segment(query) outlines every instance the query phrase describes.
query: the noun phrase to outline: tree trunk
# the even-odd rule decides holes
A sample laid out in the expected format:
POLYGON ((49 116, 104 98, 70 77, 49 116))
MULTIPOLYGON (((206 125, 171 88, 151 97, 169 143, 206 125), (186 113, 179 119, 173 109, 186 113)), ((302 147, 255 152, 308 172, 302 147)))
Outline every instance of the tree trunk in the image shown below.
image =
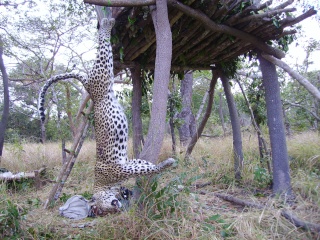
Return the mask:
POLYGON ((208 97, 208 91, 206 91, 204 95, 198 111, 196 117, 195 122, 196 120, 196 124, 197 123, 201 115, 206 101, 208 97))
POLYGON ((142 87, 141 70, 140 66, 135 67, 137 68, 130 68, 133 86, 132 93, 132 118, 133 140, 133 144, 134 158, 138 158, 142 147, 143 132, 142 125, 141 113, 142 93, 142 87))
POLYGON ((263 78, 263 82, 265 89, 265 95, 267 111, 267 122, 269 130, 270 139, 271 145, 273 172, 273 194, 291 194, 291 186, 290 173, 287 148, 285 134, 285 130, 282 111, 282 106, 280 94, 280 89, 276 70, 275 65, 267 60, 258 53, 258 58, 259 60, 263 78))
POLYGON ((229 81, 229 80, 221 70, 220 71, 220 76, 223 86, 228 106, 229 110, 231 123, 232 127, 233 139, 234 162, 235 175, 235 179, 240 180, 241 178, 241 174, 243 166, 243 159, 242 142, 241 129, 238 114, 233 96, 230 88, 229 81))
POLYGON ((3 42, 1 36, 0 37, 0 69, 2 74, 3 82, 3 90, 4 94, 3 105, 3 110, 0 125, 0 162, 1 164, 1 160, 4 142, 4 137, 7 125, 9 114, 9 94, 8 77, 4 63, 3 58, 3 42))
POLYGON ((212 70, 212 80, 211 80, 209 89, 208 94, 208 101, 206 110, 202 120, 198 127, 197 131, 194 133, 188 145, 185 156, 184 160, 187 161, 188 161, 194 147, 201 135, 206 124, 208 119, 210 116, 212 109, 213 102, 214 96, 214 91, 217 81, 218 77, 216 71, 212 70))
POLYGON ((224 137, 226 136, 226 127, 225 125, 223 112, 222 105, 222 92, 220 92, 219 95, 219 116, 220 118, 223 131, 224 137))
POLYGON ((182 110, 177 116, 182 122, 178 129, 179 131, 180 145, 184 148, 185 148, 190 140, 192 135, 196 132, 195 122, 195 118, 193 114, 191 109, 192 99, 193 76, 193 74, 191 73, 185 73, 184 79, 181 82, 181 86, 180 91, 182 102, 182 110))
MULTIPOLYGON (((169 123, 171 136, 172 142, 172 152, 173 156, 176 156, 176 138, 174 128, 175 127, 174 120, 175 107, 174 106, 174 100, 172 98, 173 93, 171 93, 169 99, 169 112, 170 110, 169 117, 169 123)), ((174 90, 173 91, 174 93, 174 90)))
POLYGON ((156 0, 156 9, 150 7, 156 34, 156 41, 157 45, 156 50, 155 71, 155 75, 153 87, 153 98, 154 100, 152 104, 151 117, 148 132, 142 152, 140 154, 140 159, 145 159, 153 163, 156 163, 161 149, 165 133, 166 111, 167 110, 168 88, 172 55, 172 37, 168 15, 167 0, 156 0))

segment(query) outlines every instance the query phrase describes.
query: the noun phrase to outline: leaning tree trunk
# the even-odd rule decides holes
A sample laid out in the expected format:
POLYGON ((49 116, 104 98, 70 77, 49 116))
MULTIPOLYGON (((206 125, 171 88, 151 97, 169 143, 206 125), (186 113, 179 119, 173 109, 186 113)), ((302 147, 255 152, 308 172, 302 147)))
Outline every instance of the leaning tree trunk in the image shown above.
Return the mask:
POLYGON ((184 79, 181 82, 181 86, 180 91, 182 102, 182 109, 180 113, 176 116, 181 120, 182 124, 178 127, 179 132, 180 144, 182 148, 185 148, 190 140, 192 135, 196 132, 195 119, 191 109, 192 99, 193 76, 193 74, 191 73, 185 73, 184 79))
POLYGON ((265 90, 265 95, 267 111, 267 122, 269 130, 270 139, 271 145, 271 150, 273 170, 273 194, 291 194, 291 186, 290 173, 287 148, 285 134, 285 130, 282 111, 282 104, 280 94, 280 88, 277 74, 276 70, 275 65, 267 60, 258 53, 258 58, 259 60, 263 78, 263 82, 265 90))
POLYGON ((218 71, 220 72, 220 76, 223 86, 227 102, 229 110, 231 123, 232 127, 233 139, 234 162, 235 178, 235 179, 240 180, 241 178, 241 174, 243 166, 243 159, 242 142, 241 129, 238 114, 233 96, 230 88, 229 81, 229 80, 222 71, 218 71))
POLYGON ((0 162, 1 164, 1 160, 4 142, 4 137, 8 120, 9 114, 9 92, 8 81, 8 77, 4 63, 3 58, 3 42, 0 35, 0 69, 2 74, 3 82, 3 89, 4 95, 3 106, 3 110, 0 125, 0 162))
POLYGON ((142 152, 140 154, 140 159, 145 159, 153 163, 156 163, 161 149, 165 133, 166 114, 168 94, 168 88, 170 73, 172 54, 172 37, 168 15, 167 0, 156 0, 156 8, 151 10, 151 12, 156 34, 156 44, 155 75, 153 87, 153 98, 154 100, 152 104, 151 117, 148 132, 142 152))
POLYGON ((130 69, 131 73, 133 87, 132 92, 132 120, 133 140, 133 144, 134 158, 138 158, 142 147, 143 134, 141 114, 142 94, 142 85, 141 72, 141 68, 138 66, 130 69))
POLYGON ((210 116, 212 109, 213 102, 214 96, 214 91, 217 81, 218 77, 216 71, 212 70, 212 78, 208 92, 208 101, 207 105, 206 110, 200 124, 199 125, 196 132, 193 135, 188 145, 184 159, 186 162, 190 160, 189 159, 194 147, 196 144, 201 135, 206 124, 208 119, 210 116))

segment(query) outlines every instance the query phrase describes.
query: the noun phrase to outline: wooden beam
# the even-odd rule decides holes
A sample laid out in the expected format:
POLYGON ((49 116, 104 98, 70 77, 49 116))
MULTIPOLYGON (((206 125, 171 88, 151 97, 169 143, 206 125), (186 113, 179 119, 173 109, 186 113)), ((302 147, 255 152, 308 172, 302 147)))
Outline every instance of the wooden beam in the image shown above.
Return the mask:
MULTIPOLYGON (((211 67, 206 65, 187 65, 183 66, 171 65, 171 71, 180 72, 182 72, 188 70, 211 70, 211 67)), ((117 69, 135 68, 135 67, 137 63, 133 62, 123 62, 114 60, 114 68, 117 69)), ((155 64, 153 63, 149 63, 151 64, 143 65, 142 67, 143 69, 154 70, 155 68, 155 64)))
POLYGON ((169 0, 169 4, 174 7, 178 9, 187 15, 196 19, 201 22, 202 22, 203 26, 215 32, 220 32, 234 36, 243 40, 251 42, 254 46, 263 51, 280 59, 286 56, 285 55, 281 50, 272 47, 263 42, 262 40, 252 35, 232 27, 226 26, 228 25, 218 24, 213 21, 203 13, 181 3, 181 2, 174 0, 169 0))

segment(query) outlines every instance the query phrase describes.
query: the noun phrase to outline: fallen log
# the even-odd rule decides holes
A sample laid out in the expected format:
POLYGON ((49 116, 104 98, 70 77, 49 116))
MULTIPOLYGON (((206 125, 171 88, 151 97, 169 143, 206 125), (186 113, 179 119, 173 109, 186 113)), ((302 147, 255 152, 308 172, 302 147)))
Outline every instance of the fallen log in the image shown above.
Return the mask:
POLYGON ((45 172, 46 168, 46 166, 44 166, 39 169, 32 172, 21 172, 14 174, 13 174, 10 172, 5 172, 1 174, 0 175, 0 181, 7 181, 5 182, 13 181, 17 181, 25 179, 34 179, 35 181, 35 185, 36 189, 39 189, 41 187, 40 178, 41 174, 45 172))
POLYGON ((21 172, 14 174, 10 173, 12 172, 7 172, 0 174, 0 180, 5 181, 9 181, 18 180, 22 179, 35 178, 40 175, 40 174, 46 170, 46 166, 44 166, 38 170, 34 170, 33 172, 21 172))

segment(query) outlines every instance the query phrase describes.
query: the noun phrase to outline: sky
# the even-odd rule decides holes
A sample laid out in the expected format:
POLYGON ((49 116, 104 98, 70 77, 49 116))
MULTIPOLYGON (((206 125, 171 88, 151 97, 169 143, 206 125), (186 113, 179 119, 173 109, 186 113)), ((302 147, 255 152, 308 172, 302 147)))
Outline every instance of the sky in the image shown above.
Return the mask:
MULTIPOLYGON (((297 65, 302 65, 303 61, 305 60, 306 54, 304 47, 306 47, 309 39, 314 39, 320 42, 320 7, 318 7, 318 11, 317 15, 307 18, 298 25, 301 25, 301 30, 298 32, 303 36, 297 39, 289 45, 289 50, 286 56, 283 60, 284 61, 293 68, 297 65), (317 18, 319 19, 317 22, 317 18)), ((310 56, 310 60, 314 63, 309 66, 309 70, 320 70, 320 45, 318 50, 313 52, 310 56)), ((320 0, 319 3, 320 6, 320 0)), ((299 36, 299 34, 296 35, 299 36)))

